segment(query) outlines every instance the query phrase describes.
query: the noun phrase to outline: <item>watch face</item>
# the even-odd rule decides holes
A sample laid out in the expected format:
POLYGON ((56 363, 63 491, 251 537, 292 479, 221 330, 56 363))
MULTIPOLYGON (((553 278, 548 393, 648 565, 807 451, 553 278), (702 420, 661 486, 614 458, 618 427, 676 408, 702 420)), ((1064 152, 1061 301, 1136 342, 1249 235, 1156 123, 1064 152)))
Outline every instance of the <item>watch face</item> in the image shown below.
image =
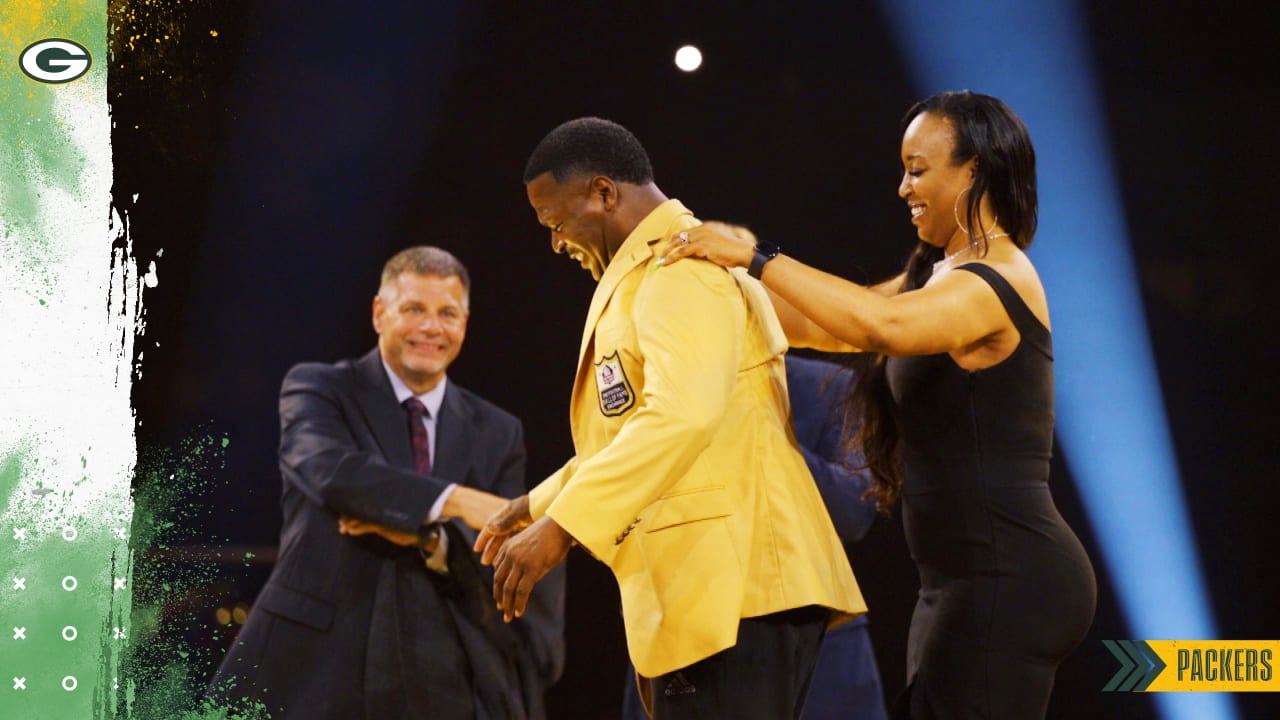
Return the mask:
POLYGON ((760 253, 768 258, 772 258, 780 252, 779 246, 771 242, 761 240, 757 240, 755 248, 756 252, 760 253))

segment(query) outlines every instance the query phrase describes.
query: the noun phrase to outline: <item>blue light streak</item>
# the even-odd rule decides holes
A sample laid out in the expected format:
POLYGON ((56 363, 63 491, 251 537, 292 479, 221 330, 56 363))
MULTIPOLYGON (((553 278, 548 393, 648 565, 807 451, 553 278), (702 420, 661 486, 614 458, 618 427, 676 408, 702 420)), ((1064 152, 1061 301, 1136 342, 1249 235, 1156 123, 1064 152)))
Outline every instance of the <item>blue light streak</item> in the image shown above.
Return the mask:
MULTIPOLYGON (((1031 251, 1050 298, 1055 345, 1057 432, 1104 556, 1093 559, 1109 574, 1134 639, 1213 639, 1217 636, 1183 496, 1143 310, 1101 101, 1078 7, 1064 0, 952 3, 941 0, 882 0, 881 6, 895 32, 921 97, 943 90, 968 89, 1000 97, 1023 118, 1036 145, 1041 206, 1039 232, 1031 251)), ((1226 694, 1165 693, 1151 696, 1165 720, 1235 720, 1234 700, 1226 694)))

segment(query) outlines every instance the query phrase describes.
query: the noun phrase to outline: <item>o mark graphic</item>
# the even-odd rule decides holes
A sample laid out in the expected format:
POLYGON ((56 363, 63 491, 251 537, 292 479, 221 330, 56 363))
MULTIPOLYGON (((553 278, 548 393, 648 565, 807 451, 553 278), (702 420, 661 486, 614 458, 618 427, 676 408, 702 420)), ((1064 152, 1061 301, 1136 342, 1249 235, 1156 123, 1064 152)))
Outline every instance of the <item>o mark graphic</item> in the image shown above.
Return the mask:
POLYGON ((62 681, 62 687, 67 691, 74 691, 79 683, 74 676, 65 676, 62 681))
POLYGON ((67 641, 74 641, 79 633, 74 626, 66 626, 62 631, 63 638, 67 641))
POLYGON ((74 591, 79 583, 74 576, 66 576, 61 583, 65 591, 74 591))
POLYGON ((31 43, 19 54, 19 64, 24 74, 36 81, 51 84, 58 84, 70 82, 79 78, 89 71, 92 60, 86 47, 74 41, 58 38, 50 38, 31 43))

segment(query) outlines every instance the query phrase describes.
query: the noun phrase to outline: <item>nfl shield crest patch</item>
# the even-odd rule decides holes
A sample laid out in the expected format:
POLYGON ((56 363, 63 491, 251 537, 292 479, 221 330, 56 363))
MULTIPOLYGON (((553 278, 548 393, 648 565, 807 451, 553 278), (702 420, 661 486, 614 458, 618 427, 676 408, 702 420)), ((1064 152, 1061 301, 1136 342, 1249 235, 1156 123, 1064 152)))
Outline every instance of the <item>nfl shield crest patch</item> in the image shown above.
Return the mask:
POLYGON ((634 391, 627 378, 617 351, 603 357, 595 363, 595 376, 599 397, 599 405, 602 413, 606 416, 617 416, 623 414, 633 406, 635 401, 634 391))

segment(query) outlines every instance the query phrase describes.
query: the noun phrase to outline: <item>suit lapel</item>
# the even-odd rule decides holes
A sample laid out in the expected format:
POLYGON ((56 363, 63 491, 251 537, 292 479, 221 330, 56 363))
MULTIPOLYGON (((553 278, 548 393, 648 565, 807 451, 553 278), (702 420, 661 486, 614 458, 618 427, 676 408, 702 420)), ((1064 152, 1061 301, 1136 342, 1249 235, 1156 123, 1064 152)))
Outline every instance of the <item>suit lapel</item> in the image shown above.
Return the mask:
POLYGON ((594 358, 587 357, 587 350, 591 345, 597 325, 613 294, 623 279, 634 270, 654 257, 655 250, 651 243, 664 238, 670 234, 671 226, 679 219, 693 214, 677 200, 672 199, 665 202, 652 212, 632 231, 606 269, 592 298, 580 345, 578 370, 570 406, 571 424, 576 434, 577 403, 585 398, 585 390, 580 386, 592 375, 589 368, 594 358))
POLYGON ((583 363, 597 324, 615 290, 624 278, 639 265, 653 257, 653 252, 646 239, 633 234, 626 240, 616 256, 611 260, 594 293, 585 324, 580 346, 579 365, 583 363))
POLYGON ((436 456, 433 460, 432 474, 448 482, 470 484, 468 476, 471 464, 472 446, 476 433, 472 426, 474 411, 467 399, 456 385, 449 381, 436 424, 436 456))
POLYGON ((624 278, 639 265, 653 258, 655 253, 652 243, 669 235, 672 226, 680 217, 693 215, 679 200, 670 199, 658 206, 632 230, 608 265, 592 298, 580 344, 579 363, 581 368, 598 322, 612 295, 624 278))
POLYGON ((389 465, 397 467, 414 468, 414 461, 405 412, 397 403, 378 350, 376 348, 356 362, 355 367, 360 380, 355 398, 371 429, 373 435, 389 465))

